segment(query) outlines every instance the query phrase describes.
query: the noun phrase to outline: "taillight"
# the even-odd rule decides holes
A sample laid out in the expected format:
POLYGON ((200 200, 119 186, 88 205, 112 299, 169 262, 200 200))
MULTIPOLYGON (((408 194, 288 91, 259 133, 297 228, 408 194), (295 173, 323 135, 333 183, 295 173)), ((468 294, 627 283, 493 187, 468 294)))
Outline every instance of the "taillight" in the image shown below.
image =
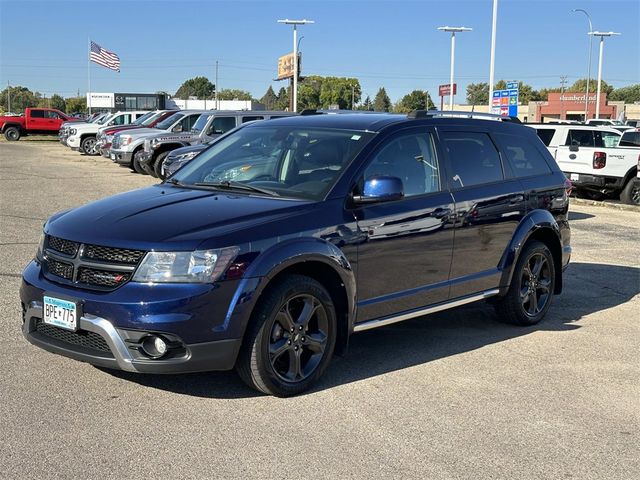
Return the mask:
POLYGON ((596 169, 601 169, 605 167, 606 165, 606 153, 604 152, 599 152, 595 151, 593 155, 593 168, 596 169))

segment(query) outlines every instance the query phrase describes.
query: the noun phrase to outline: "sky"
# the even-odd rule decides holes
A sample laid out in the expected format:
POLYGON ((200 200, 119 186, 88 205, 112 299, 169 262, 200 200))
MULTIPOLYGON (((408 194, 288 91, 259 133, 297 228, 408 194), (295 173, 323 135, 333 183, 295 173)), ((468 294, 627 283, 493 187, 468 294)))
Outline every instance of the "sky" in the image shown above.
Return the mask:
MULTIPOLYGON (((456 35, 455 79, 461 93, 468 83, 489 81, 492 0, 407 1, 403 0, 192 1, 96 0, 60 1, 0 0, 0 86, 21 85, 49 96, 56 93, 66 96, 84 95, 88 87, 87 51, 89 39, 120 56, 122 65, 120 74, 92 63, 91 70, 91 90, 97 92, 174 93, 186 78, 203 75, 214 81, 216 60, 219 64, 218 87, 247 90, 259 99, 271 84, 276 91, 287 83, 275 81, 278 57, 292 51, 292 26, 278 24, 276 20, 285 18, 314 20, 315 24, 299 27, 302 75, 345 76, 359 78, 364 96, 373 97, 383 85, 394 102, 414 89, 428 90, 435 99, 439 84, 449 83, 450 55, 450 34, 435 30, 441 25, 473 27, 473 31, 456 35)), ((616 87, 640 82, 640 0, 499 0, 495 68, 495 79, 520 80, 536 88, 560 86, 561 76, 566 76, 568 87, 577 79, 586 77, 589 43, 587 17, 570 11, 579 7, 589 12, 595 30, 622 32, 621 36, 604 39, 603 79, 616 87)), ((599 40, 593 39, 592 78, 597 76, 599 40)))

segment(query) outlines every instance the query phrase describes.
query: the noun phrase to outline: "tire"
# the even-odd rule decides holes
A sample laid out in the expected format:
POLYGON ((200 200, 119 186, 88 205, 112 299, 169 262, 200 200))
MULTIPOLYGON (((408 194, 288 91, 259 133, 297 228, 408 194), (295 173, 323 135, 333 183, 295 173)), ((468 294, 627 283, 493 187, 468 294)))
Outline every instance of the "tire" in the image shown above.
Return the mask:
POLYGON ((142 150, 139 151, 134 153, 131 167, 135 172, 139 174, 146 175, 146 173, 142 168, 139 162, 138 155, 141 151, 142 150))
POLYGON ((19 128, 14 126, 13 126, 6 128, 4 134, 7 141, 17 141, 19 140, 21 136, 21 132, 19 128))
POLYGON ((156 178, 157 178, 164 180, 166 176, 162 174, 162 166, 164 162, 164 161, 169 154, 170 152, 167 151, 160 154, 158 156, 154 164, 153 168, 156 178))
POLYGON ((549 249, 544 243, 534 240, 526 244, 515 266, 510 287, 505 296, 499 299, 495 305, 499 320, 507 323, 524 326, 535 325, 541 321, 550 307, 555 286, 555 266, 552 255, 549 249))
POLYGON ((239 375, 247 385, 263 393, 283 397, 300 394, 309 388, 322 374, 331 360, 336 342, 337 323, 335 309, 329 293, 319 282, 306 276, 292 275, 285 277, 266 291, 261 298, 253 313, 237 360, 236 369, 239 375))
POLYGON ((95 136, 87 136, 82 140, 80 148, 83 153, 90 156, 95 156, 99 154, 96 147, 96 143, 97 141, 95 136))
POLYGON ((640 206, 640 179, 633 177, 627 183, 622 191, 620 195, 620 199, 623 203, 632 205, 636 205, 640 206))
POLYGON ((599 201, 604 199, 605 195, 600 192, 579 188, 575 188, 575 196, 578 198, 599 201))

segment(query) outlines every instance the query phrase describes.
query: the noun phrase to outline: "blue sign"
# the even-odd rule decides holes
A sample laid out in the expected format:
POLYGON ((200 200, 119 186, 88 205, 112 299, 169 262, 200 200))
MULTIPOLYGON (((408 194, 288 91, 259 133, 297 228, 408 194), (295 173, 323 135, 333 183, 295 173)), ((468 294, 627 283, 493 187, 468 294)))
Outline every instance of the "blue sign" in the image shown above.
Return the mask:
POLYGON ((509 82, 506 84, 506 88, 510 90, 513 89, 518 89, 518 82, 509 82))

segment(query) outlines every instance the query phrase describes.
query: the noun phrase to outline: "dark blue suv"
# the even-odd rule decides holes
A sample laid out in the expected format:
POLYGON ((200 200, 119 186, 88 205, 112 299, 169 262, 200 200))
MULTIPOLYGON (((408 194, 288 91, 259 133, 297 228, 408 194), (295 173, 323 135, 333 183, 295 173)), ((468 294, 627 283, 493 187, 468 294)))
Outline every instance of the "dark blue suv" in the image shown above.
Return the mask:
POLYGON ((562 272, 569 261, 568 182, 532 129, 498 118, 452 118, 442 113, 416 112, 409 116, 381 114, 305 115, 250 124, 215 143, 162 184, 110 197, 51 217, 46 223, 36 258, 25 268, 20 292, 24 315, 23 333, 30 342, 49 351, 103 367, 150 374, 236 369, 245 382, 262 392, 282 396, 301 393, 320 377, 334 354, 345 351, 350 334, 488 298, 502 320, 521 325, 537 324, 549 309, 553 295, 562 292, 562 272))

